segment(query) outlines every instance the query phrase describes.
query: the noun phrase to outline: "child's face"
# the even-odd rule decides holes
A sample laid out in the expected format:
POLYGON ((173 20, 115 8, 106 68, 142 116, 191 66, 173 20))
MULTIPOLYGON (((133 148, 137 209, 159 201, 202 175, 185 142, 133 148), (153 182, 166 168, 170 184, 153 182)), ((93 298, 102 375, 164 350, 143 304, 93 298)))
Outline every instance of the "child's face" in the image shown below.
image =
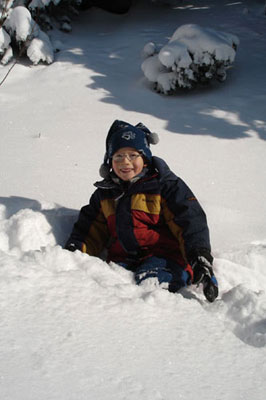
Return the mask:
POLYGON ((120 148, 113 156, 112 161, 112 167, 115 173, 118 177, 124 181, 129 181, 137 175, 142 172, 144 166, 146 166, 142 157, 140 153, 134 148, 129 147, 120 148), (132 158, 130 161, 130 156, 132 158))

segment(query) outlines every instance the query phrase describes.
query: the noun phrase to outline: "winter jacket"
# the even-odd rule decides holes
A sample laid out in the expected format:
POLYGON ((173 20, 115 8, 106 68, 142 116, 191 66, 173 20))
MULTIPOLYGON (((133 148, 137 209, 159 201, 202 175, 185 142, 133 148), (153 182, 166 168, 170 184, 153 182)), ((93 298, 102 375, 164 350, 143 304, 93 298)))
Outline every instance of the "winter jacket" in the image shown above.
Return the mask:
POLYGON ((117 183, 110 179, 104 180, 95 184, 97 188, 91 198, 90 203, 82 208, 66 246, 73 243, 76 247, 92 256, 99 256, 104 248, 108 249, 108 261, 121 262, 140 261, 150 256, 155 256, 170 259, 176 262, 184 268, 198 255, 203 255, 211 261, 209 233, 206 216, 198 201, 185 183, 171 171, 165 162, 157 157, 153 157, 152 168, 141 178, 134 183, 123 182, 117 183))

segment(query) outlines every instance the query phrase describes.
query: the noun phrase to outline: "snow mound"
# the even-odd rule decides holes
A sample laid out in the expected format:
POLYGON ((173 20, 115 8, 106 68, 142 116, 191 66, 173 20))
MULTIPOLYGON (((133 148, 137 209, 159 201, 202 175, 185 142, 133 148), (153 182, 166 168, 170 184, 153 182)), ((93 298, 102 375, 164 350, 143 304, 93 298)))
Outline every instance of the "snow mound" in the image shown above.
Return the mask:
POLYGON ((98 258, 88 256, 79 252, 72 253, 61 248, 68 236, 77 217, 77 211, 70 210, 48 203, 41 203, 33 200, 12 197, 10 198, 0 198, 0 254, 1 260, 0 281, 9 281, 13 278, 15 283, 27 279, 33 282, 41 277, 45 278, 50 277, 50 286, 54 285, 53 281, 63 276, 66 281, 71 280, 81 288, 89 287, 91 294, 87 293, 87 302, 92 304, 96 301, 104 309, 111 306, 115 308, 117 312, 125 307, 130 307, 132 312, 139 307, 139 302, 158 307, 169 308, 176 312, 176 305, 189 299, 195 303, 202 304, 208 312, 215 313, 216 317, 222 320, 229 331, 244 342, 255 347, 266 347, 266 295, 265 291, 266 283, 266 246, 262 243, 253 244, 245 251, 234 251, 227 254, 225 258, 216 257, 215 262, 215 269, 220 288, 220 298, 213 304, 209 304, 205 299, 202 293, 202 288, 193 286, 182 290, 179 294, 172 294, 156 285, 152 282, 148 282, 140 287, 136 286, 132 272, 127 271, 113 263, 109 265, 98 258))
POLYGON ((243 285, 239 285, 223 295, 223 300, 227 308, 226 317, 228 325, 237 336, 246 343, 247 343, 256 347, 262 347, 266 346, 266 295, 265 291, 254 292, 243 285))
POLYGON ((60 207, 53 204, 40 203, 36 201, 13 197, 9 198, 0 198, 0 251, 20 257, 25 252, 39 250, 47 246, 53 246, 57 244, 63 245, 72 227, 74 221, 77 217, 77 212, 60 207))
MULTIPOLYGON (((199 388, 198 380, 205 382, 217 365, 222 365, 223 377, 231 388, 243 364, 243 358, 255 360, 251 364, 257 367, 259 362, 264 363, 266 344, 266 324, 265 320, 266 302, 266 246, 262 243, 251 244, 245 251, 237 250, 216 257, 215 268, 220 288, 220 297, 212 304, 207 302, 200 287, 189 287, 176 294, 170 293, 151 281, 139 287, 135 283, 133 273, 113 263, 109 265, 102 260, 77 251, 73 253, 62 248, 78 215, 78 211, 64 208, 52 203, 17 197, 1 197, 0 202, 0 247, 1 363, 7 377, 16 375, 16 386, 11 385, 8 378, 2 380, 1 393, 4 398, 21 399, 21 392, 26 393, 29 380, 36 389, 26 399, 33 400, 37 391, 40 399, 54 398, 65 399, 65 392, 75 393, 76 398, 85 399, 89 392, 93 398, 105 399, 107 392, 110 399, 120 398, 135 399, 173 399, 173 389, 185 368, 193 378, 188 390, 187 379, 182 381, 180 390, 191 400, 199 388), (161 368, 167 371, 166 378, 161 382, 161 368), (160 368, 151 368, 154 364, 160 368)), ((211 385, 207 387, 209 399, 217 397, 217 385, 211 385)), ((241 373, 241 378, 248 381, 250 368, 245 367, 241 373)), ((218 389, 218 397, 223 398, 222 393, 218 389)))
POLYGON ((166 94, 170 94, 179 87, 191 89, 198 83, 207 83, 212 79, 216 79, 223 82, 226 78, 226 70, 231 66, 234 61, 239 40, 235 35, 215 30, 208 28, 204 28, 194 24, 188 24, 180 27, 176 30, 167 44, 160 49, 152 42, 146 44, 142 52, 145 58, 141 66, 144 74, 147 79, 155 84, 155 89, 159 92, 166 94))

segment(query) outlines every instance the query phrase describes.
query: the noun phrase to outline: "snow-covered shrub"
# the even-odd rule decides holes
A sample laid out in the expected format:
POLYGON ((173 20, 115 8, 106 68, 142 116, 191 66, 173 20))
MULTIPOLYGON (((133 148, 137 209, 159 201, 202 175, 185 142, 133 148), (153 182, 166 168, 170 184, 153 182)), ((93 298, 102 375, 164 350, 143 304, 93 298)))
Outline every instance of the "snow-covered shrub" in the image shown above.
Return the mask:
POLYGON ((49 38, 45 32, 49 31, 55 27, 65 32, 70 32, 72 29, 71 23, 73 18, 79 14, 79 10, 83 10, 93 6, 102 8, 108 11, 120 14, 127 12, 131 5, 132 0, 118 0, 114 1, 102 0, 0 0, 0 62, 5 65, 13 56, 13 51, 20 55, 26 54, 35 65, 41 61, 48 63, 53 62, 54 56, 54 52, 58 50, 53 48, 49 38))
POLYGON ((78 11, 75 7, 79 6, 81 0, 0 0, 0 63, 5 64, 13 58, 13 50, 17 50, 19 55, 26 54, 35 65, 41 61, 48 63, 53 62, 54 56, 54 50, 49 38, 45 32, 51 29, 56 25, 58 28, 67 32, 71 31, 71 20, 69 16, 77 15, 78 11))
POLYGON ((207 83, 212 79, 217 79, 223 82, 226 78, 226 70, 231 66, 234 61, 239 40, 235 35, 208 28, 204 28, 194 24, 188 24, 180 27, 176 30, 167 44, 160 48, 151 42, 145 45, 143 52, 144 60, 141 67, 145 76, 150 82, 154 82, 155 90, 165 94, 169 94, 173 92, 178 88, 184 88, 191 89, 197 84, 207 83))
POLYGON ((49 64, 54 60, 54 51, 49 38, 39 27, 37 23, 32 19, 31 14, 27 8, 23 6, 19 6, 10 9, 7 18, 6 18, 2 28, 0 28, 0 55, 2 54, 1 64, 5 64, 12 58, 13 54, 11 46, 10 47, 11 40, 18 44, 21 53, 25 52, 33 63, 33 64, 37 64, 41 61, 46 62, 49 64))

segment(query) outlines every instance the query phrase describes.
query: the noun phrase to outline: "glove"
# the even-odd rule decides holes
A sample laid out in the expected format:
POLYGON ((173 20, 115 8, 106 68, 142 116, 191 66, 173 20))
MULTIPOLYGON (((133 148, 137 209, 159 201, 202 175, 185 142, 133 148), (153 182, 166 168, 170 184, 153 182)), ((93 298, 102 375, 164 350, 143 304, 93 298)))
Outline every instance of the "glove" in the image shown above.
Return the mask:
POLYGON ((77 240, 71 240, 69 239, 65 246, 65 249, 70 251, 73 252, 77 250, 78 250, 84 253, 86 252, 86 247, 85 243, 82 242, 77 240))
POLYGON ((209 302, 213 302, 217 298, 218 294, 218 283, 214 274, 211 263, 203 256, 198 256, 192 264, 193 275, 193 279, 192 283, 198 285, 201 283, 203 284, 203 292, 206 298, 209 302))

